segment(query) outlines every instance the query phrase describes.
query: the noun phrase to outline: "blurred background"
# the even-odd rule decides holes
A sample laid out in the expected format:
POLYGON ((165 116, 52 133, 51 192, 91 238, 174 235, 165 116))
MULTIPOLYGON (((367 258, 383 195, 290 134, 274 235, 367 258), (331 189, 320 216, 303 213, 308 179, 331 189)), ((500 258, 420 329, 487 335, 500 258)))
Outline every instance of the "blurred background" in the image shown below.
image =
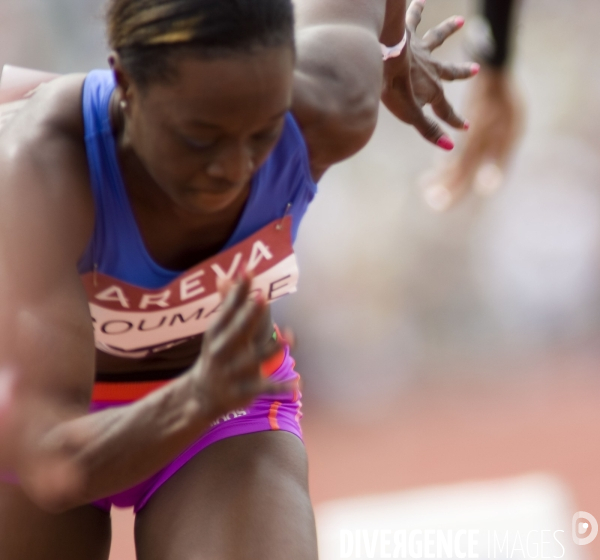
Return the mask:
MULTIPOLYGON (((450 527, 465 511, 475 520, 480 514, 500 529, 524 511, 554 512, 549 529, 562 529, 570 540, 570 517, 579 509, 600 517, 600 123, 600 67, 594 54, 600 52, 599 3, 595 0, 525 0, 520 10, 514 71, 526 104, 526 128, 501 190, 488 198, 470 194, 445 214, 433 213, 424 202, 419 178, 429 169, 442 164, 445 155, 382 110, 377 130, 366 150, 329 172, 320 184, 320 193, 302 225, 297 246, 301 271, 300 293, 276 305, 277 322, 294 328, 299 342, 295 354, 304 382, 304 428, 311 465, 311 492, 318 509, 320 534, 325 541, 339 509, 369 511, 379 502, 329 502, 363 495, 392 496, 409 527, 411 511, 447 512, 444 520, 430 521, 450 527), (452 509, 439 505, 451 496, 452 509)), ((0 62, 58 73, 87 71, 107 64, 101 5, 97 0, 2 0, 0 7, 0 62)), ((422 31, 453 14, 471 15, 476 8, 474 0, 428 0, 422 31)), ((116 511, 112 560, 133 559, 130 512, 116 511)), ((440 58, 466 60, 461 33, 439 50, 440 58)), ((588 546, 568 549, 565 557, 600 559, 600 538, 588 546)), ((446 87, 450 99, 461 109, 468 85, 454 82, 446 87)), ((459 141, 462 133, 450 132, 459 141)))

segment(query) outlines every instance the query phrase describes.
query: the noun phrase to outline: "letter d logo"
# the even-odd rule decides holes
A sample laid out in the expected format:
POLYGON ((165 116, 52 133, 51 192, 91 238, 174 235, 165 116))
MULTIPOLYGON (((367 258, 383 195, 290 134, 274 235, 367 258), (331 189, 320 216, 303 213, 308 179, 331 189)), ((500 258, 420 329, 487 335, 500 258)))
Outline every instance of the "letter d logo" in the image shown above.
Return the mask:
POLYGON ((575 544, 580 545, 586 545, 592 542, 598 534, 598 523, 594 516, 587 512, 579 511, 574 514, 572 520, 572 534, 575 544), (589 534, 585 536, 588 531, 589 529, 589 534))

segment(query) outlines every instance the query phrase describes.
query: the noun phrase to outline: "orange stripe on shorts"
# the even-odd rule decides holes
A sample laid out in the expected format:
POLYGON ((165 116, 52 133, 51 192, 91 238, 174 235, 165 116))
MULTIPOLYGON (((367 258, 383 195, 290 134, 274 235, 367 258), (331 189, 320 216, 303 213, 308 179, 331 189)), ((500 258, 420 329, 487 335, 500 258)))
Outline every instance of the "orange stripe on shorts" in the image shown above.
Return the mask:
POLYGON ((270 426, 272 430, 279 430, 279 426, 277 420, 277 414, 278 410, 282 402, 276 401, 272 403, 270 408, 268 417, 270 426))

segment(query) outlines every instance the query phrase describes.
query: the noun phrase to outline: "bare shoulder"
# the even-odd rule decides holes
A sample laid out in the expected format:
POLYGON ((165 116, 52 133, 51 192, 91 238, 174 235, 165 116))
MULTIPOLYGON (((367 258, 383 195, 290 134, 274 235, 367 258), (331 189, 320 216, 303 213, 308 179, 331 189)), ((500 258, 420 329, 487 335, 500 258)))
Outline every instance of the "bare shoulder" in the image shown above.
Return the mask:
POLYGON ((65 257, 69 259, 77 258, 83 252, 93 226, 93 201, 89 184, 89 175, 85 148, 82 109, 82 89, 85 75, 69 75, 55 80, 42 87, 0 132, 0 215, 3 226, 2 244, 11 243, 9 232, 19 232, 25 223, 35 230, 38 223, 41 228, 39 235, 46 229, 55 231, 63 243, 65 257), (13 224, 13 228, 8 231, 7 224, 13 224))
POLYGON ((361 27, 346 23, 324 23, 316 25, 308 25, 299 29, 297 35, 298 60, 295 76, 293 111, 305 137, 310 154, 313 177, 318 180, 328 167, 355 154, 368 142, 376 125, 382 82, 381 59, 378 42, 371 33, 361 27))

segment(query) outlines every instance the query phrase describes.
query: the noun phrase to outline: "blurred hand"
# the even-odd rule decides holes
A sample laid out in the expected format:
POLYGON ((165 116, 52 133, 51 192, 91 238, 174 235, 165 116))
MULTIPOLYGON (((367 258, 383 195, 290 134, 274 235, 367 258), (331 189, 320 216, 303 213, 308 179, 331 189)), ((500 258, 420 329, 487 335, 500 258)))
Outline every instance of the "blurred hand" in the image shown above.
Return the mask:
POLYGON ((264 300, 250 298, 251 276, 247 273, 235 283, 224 283, 218 288, 224 298, 221 312, 215 324, 205 333, 200 357, 190 372, 196 379, 197 394, 210 418, 216 418, 233 410, 246 407, 260 394, 277 394, 291 391, 293 387, 288 383, 275 383, 261 376, 261 363, 273 356, 281 349, 280 343, 273 340, 266 342, 264 336, 264 324, 268 319, 268 307, 264 300))
POLYGON ((430 207, 437 211, 444 211, 472 189, 481 194, 490 194, 498 189, 503 182, 505 169, 522 129, 523 123, 523 105, 509 70, 483 68, 472 86, 467 104, 469 118, 472 125, 459 152, 446 161, 442 168, 435 172, 431 178, 425 182, 425 198, 430 207))
POLYGON ((479 65, 472 63, 453 64, 440 62, 433 59, 430 53, 443 44, 445 40, 464 25, 464 19, 456 16, 448 19, 426 33, 422 39, 417 37, 416 32, 424 6, 424 0, 414 0, 407 9, 406 24, 408 39, 406 48, 399 57, 388 59, 384 64, 384 88, 382 94, 382 101, 397 118, 417 128, 424 138, 444 149, 451 150, 454 144, 434 119, 427 118, 422 109, 424 105, 431 104, 434 114, 454 128, 463 129, 468 127, 465 120, 456 114, 444 95, 442 80, 468 79, 479 71, 479 65))

